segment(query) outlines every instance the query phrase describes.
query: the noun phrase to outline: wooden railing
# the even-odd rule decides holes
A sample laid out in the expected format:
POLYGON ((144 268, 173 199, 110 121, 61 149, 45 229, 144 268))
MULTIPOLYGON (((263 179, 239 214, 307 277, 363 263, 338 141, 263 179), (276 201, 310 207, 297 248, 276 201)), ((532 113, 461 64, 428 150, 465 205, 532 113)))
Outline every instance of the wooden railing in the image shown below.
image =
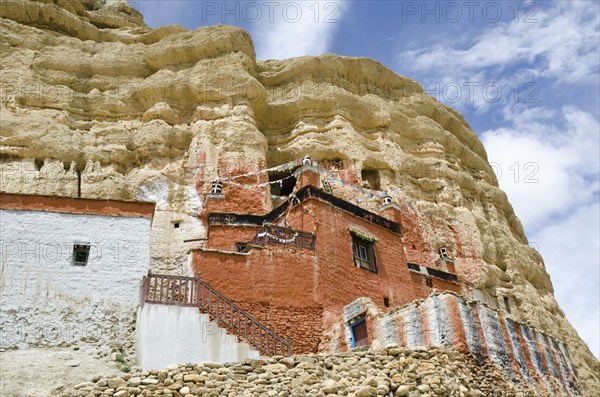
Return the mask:
POLYGON ((293 246, 305 249, 315 250, 315 237, 312 233, 272 224, 267 224, 263 226, 249 243, 249 244, 262 246, 271 245, 278 245, 293 246))
POLYGON ((197 307, 210 316, 211 320, 216 321, 217 325, 228 329, 247 342, 258 349, 264 355, 283 355, 288 356, 292 355, 291 339, 282 337, 261 323, 255 318, 202 280, 199 273, 196 278, 182 276, 154 274, 150 272, 144 277, 141 288, 141 297, 140 302, 142 306, 146 303, 173 305, 188 307, 197 307))

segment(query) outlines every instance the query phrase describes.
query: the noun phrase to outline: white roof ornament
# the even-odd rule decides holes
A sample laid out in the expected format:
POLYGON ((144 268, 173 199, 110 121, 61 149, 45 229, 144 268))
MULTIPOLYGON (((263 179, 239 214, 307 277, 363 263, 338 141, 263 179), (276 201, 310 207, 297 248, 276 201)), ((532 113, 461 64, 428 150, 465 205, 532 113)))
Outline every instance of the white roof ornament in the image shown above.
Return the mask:
POLYGON ((456 261, 456 259, 451 257, 450 256, 447 247, 443 246, 439 249, 440 260, 441 259, 442 261, 451 262, 451 263, 456 261))
POLYGON ((449 256, 446 247, 441 247, 439 250, 440 257, 445 259, 450 257, 449 256))

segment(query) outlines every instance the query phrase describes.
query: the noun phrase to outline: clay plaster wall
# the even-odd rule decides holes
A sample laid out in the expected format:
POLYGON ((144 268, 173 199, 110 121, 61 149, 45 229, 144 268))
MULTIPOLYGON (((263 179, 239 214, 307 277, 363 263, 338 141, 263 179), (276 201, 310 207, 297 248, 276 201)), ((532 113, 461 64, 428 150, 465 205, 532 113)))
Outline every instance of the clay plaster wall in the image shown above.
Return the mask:
POLYGON ((0 317, 2 328, 2 345, 10 347, 33 345, 49 346, 68 345, 82 340, 93 341, 102 340, 107 347, 115 342, 130 346, 134 335, 135 308, 139 300, 139 288, 141 277, 148 272, 150 256, 150 235, 151 219, 142 217, 129 217, 2 209, 0 213, 0 230, 2 270, 1 275, 2 291, 0 317), (73 243, 90 243, 89 261, 86 266, 72 266, 73 243))

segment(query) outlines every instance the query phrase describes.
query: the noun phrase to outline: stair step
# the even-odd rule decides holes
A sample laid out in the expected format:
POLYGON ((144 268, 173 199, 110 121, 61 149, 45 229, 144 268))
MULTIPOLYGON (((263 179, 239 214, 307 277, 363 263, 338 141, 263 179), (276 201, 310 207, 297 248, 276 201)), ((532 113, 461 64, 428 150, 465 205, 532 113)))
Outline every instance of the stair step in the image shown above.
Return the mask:
MULTIPOLYGON (((231 338, 227 339, 227 332, 216 325, 223 324, 232 332, 240 337, 240 342, 246 342, 242 337, 240 326, 245 327, 244 334, 248 332, 248 326, 250 322, 253 338, 255 329, 259 329, 260 339, 262 344, 262 330, 267 333, 267 340, 271 340, 268 346, 263 346, 268 352, 273 351, 281 354, 285 349, 289 355, 291 351, 291 340, 284 338, 268 328, 232 301, 224 296, 201 279, 199 273, 194 277, 179 276, 164 274, 155 274, 150 272, 143 279, 143 283, 141 287, 141 307, 144 308, 144 302, 151 304, 160 304, 178 307, 197 308, 201 313, 201 317, 193 316, 184 319, 178 316, 172 324, 185 323, 184 329, 178 330, 173 333, 181 334, 184 339, 190 340, 189 330, 198 328, 198 320, 204 329, 200 330, 203 340, 198 342, 202 345, 211 345, 205 356, 222 361, 237 356, 245 356, 251 352, 244 347, 238 347, 231 338), (211 317, 217 323, 211 322, 211 317)), ((162 336, 150 335, 152 330, 147 330, 149 340, 162 339, 162 336)), ((164 328, 164 324, 153 321, 154 327, 158 329, 164 328)), ((253 343, 259 343, 253 339, 253 343)))
POLYGON ((248 356, 248 358, 255 359, 257 360, 261 358, 260 353, 258 350, 254 349, 250 349, 248 356))

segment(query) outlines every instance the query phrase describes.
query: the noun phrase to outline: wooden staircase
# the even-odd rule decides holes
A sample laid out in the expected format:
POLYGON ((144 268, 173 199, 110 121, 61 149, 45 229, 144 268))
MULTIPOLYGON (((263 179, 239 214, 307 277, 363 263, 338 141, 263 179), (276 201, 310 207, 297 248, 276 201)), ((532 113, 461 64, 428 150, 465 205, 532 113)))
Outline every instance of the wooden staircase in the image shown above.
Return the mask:
POLYGON ((201 279, 200 272, 194 277, 154 274, 149 271, 147 276, 144 276, 141 288, 140 303, 142 307, 145 303, 191 307, 198 307, 201 312, 208 314, 209 318, 219 326, 224 328, 233 333, 240 339, 255 347, 264 356, 281 355, 288 356, 292 354, 291 339, 282 337, 264 325, 232 301, 213 288, 201 279))

